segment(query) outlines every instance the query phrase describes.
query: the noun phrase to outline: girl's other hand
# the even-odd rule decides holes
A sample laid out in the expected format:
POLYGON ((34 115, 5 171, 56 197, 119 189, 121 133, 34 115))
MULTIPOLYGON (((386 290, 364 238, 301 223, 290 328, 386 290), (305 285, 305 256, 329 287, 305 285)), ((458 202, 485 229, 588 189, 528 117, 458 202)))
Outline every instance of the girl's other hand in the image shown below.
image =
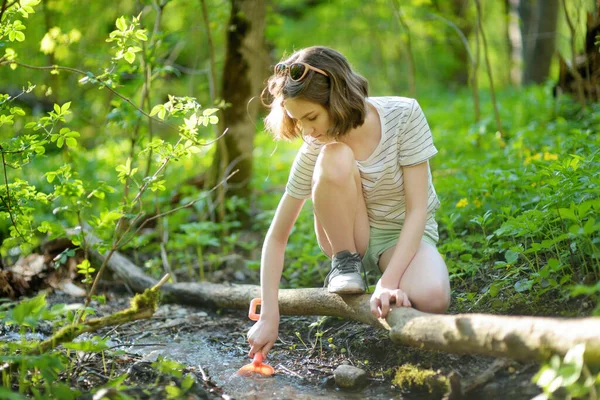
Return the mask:
POLYGON ((257 323, 252 326, 247 335, 249 344, 252 346, 249 352, 249 356, 252 357, 258 352, 262 353, 264 358, 266 358, 268 353, 274 345, 278 335, 279 317, 269 319, 261 317, 257 323))
POLYGON ((390 310, 390 304, 394 302, 397 307, 412 307, 412 305, 407 294, 398 288, 390 288, 385 286, 379 279, 373 294, 371 297, 370 302, 371 311, 374 316, 378 318, 385 318, 390 310))

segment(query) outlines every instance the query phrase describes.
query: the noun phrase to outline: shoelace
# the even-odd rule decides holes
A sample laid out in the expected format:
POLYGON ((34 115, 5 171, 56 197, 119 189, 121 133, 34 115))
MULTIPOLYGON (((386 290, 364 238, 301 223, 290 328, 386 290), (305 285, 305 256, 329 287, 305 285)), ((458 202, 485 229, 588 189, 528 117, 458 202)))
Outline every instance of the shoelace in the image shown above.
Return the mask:
POLYGON ((330 270, 325 279, 325 287, 329 281, 330 276, 334 275, 334 276, 340 273, 351 273, 355 272, 360 274, 360 269, 363 269, 362 277, 367 288, 368 286, 365 270, 350 262, 354 260, 361 263, 361 259, 359 253, 351 254, 351 257, 346 257, 338 264, 330 270), (338 273, 334 274, 335 271, 339 271, 338 273))

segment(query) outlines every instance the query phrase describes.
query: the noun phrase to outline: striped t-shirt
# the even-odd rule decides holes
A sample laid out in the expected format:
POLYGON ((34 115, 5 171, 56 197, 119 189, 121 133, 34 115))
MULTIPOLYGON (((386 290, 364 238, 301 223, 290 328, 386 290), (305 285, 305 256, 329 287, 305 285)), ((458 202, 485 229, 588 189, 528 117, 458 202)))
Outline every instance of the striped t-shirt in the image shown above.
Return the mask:
MULTIPOLYGON (((356 161, 361 177, 364 198, 371 227, 383 229, 397 229, 404 221, 406 208, 402 166, 410 166, 426 161, 437 153, 429 126, 418 102, 414 99, 402 97, 371 97, 367 99, 377 110, 381 124, 381 139, 377 147, 366 160, 356 161)), ((310 138, 306 138, 294 161, 285 191, 294 198, 305 199, 311 197, 311 182, 316 161, 323 144, 318 143, 310 138)), ((428 164, 428 219, 432 219, 435 211, 440 204, 433 186, 430 169, 428 164)))

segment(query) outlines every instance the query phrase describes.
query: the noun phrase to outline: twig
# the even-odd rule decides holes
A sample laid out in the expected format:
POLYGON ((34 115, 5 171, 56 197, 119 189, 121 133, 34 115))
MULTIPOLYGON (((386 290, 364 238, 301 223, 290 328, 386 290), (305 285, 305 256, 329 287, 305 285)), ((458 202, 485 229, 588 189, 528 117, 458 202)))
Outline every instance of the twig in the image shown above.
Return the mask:
POLYGON ((305 379, 305 377, 295 372, 290 370, 281 364, 279 364, 275 367, 278 369, 280 369, 284 371, 290 375, 294 376, 301 379, 305 379))
POLYGON ((146 343, 144 344, 121 344, 112 346, 104 350, 111 350, 120 347, 149 347, 154 346, 163 347, 167 345, 163 343, 146 343))
POLYGON ((464 386, 463 390, 463 394, 466 394, 483 385, 489 381, 494 378, 495 374, 501 369, 507 366, 511 361, 507 359, 496 359, 493 364, 480 374, 471 379, 469 383, 464 386))
POLYGON ((2 160, 4 177, 5 181, 6 193, 7 200, 5 202, 3 197, 2 201, 5 205, 7 209, 13 226, 18 235, 27 243, 29 242, 20 232, 18 228, 11 209, 10 204, 11 200, 10 197, 10 193, 6 165, 5 154, 1 145, 0 146, 0 151, 2 154, 2 160))
MULTIPOLYGON (((56 65, 50 66, 36 66, 25 64, 20 62, 12 61, 7 61, 5 60, 0 62, 0 65, 4 65, 8 63, 17 65, 21 66, 25 68, 37 70, 62 70, 75 73, 86 76, 89 76, 88 73, 78 69, 69 67, 65 67, 56 65)), ((137 110, 141 113, 149 118, 162 123, 173 129, 178 129, 165 122, 155 118, 151 116, 142 109, 136 105, 128 98, 118 92, 114 89, 102 82, 102 87, 107 89, 114 94, 131 105, 137 110)))
MULTIPOLYGON (((131 237, 126 240, 122 241, 120 245, 123 246, 130 242, 143 228, 147 223, 153 220, 173 213, 179 210, 190 207, 197 202, 205 197, 217 188, 217 186, 221 185, 227 181, 232 176, 240 170, 236 170, 228 176, 216 186, 211 189, 210 191, 203 193, 203 196, 184 205, 165 212, 147 219, 138 227, 131 237)), ((137 219, 133 221, 134 225, 137 221, 137 219)))
POLYGON ((203 381, 208 382, 210 381, 210 379, 206 374, 204 371, 204 370, 201 365, 198 365, 198 368, 202 377, 203 381))
POLYGON ((19 0, 14 0, 12 3, 8 4, 8 0, 4 0, 2 7, 0 10, 0 22, 6 10, 11 7, 15 4, 19 2, 19 0))

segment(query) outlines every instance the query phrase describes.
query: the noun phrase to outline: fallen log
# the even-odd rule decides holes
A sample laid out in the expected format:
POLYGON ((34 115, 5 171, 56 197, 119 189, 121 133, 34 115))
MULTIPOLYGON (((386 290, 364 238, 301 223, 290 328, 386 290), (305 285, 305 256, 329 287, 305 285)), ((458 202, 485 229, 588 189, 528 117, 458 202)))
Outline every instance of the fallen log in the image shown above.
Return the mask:
MULTIPOLYGON (((509 358, 522 361, 546 360, 554 354, 564 356, 571 347, 584 342, 586 349, 584 355, 585 362, 591 365, 600 365, 600 317, 576 318, 557 318, 474 314, 440 315, 424 313, 412 308, 394 308, 385 320, 376 318, 371 314, 369 304, 370 294, 343 296, 332 294, 321 288, 285 289, 279 291, 279 306, 281 315, 320 315, 347 318, 390 331, 390 338, 395 342, 419 348, 461 354, 478 354, 509 358)), ((161 287, 165 302, 194 305, 203 307, 247 309, 251 299, 260 296, 260 288, 255 285, 216 284, 203 282, 166 284, 161 287)), ((140 292, 154 285, 156 281, 144 274, 142 270, 121 254, 115 252, 107 264, 115 278, 122 280, 134 291, 140 292)), ((101 262, 104 256, 91 250, 91 256, 101 262)))

